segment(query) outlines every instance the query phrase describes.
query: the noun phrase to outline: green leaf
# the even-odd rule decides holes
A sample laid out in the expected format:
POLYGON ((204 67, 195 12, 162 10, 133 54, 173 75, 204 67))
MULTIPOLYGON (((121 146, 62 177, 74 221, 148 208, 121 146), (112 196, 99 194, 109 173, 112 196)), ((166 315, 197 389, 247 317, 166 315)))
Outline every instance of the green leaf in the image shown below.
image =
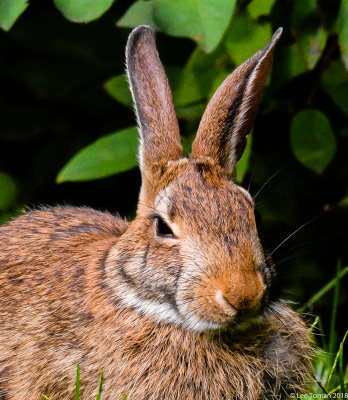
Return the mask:
POLYGON ((346 68, 348 71, 348 0, 341 0, 341 7, 339 13, 339 17, 337 23, 337 32, 338 30, 340 48, 343 61, 346 68))
POLYGON ((179 107, 201 103, 209 97, 212 85, 217 74, 224 69, 224 60, 226 57, 221 46, 212 53, 207 54, 197 47, 192 53, 181 74, 173 90, 174 103, 179 107))
POLYGON ((275 2, 275 0, 266 0, 268 1, 262 0, 254 0, 248 5, 247 9, 251 17, 255 19, 262 15, 269 15, 273 6, 275 2))
POLYGON ((85 23, 89 22, 98 18, 108 10, 111 6, 115 0, 54 0, 54 4, 65 17, 72 22, 85 23))
POLYGON ((241 158, 236 165, 236 181, 237 183, 241 183, 243 181, 244 177, 247 172, 249 168, 249 161, 251 153, 252 145, 252 134, 248 134, 247 141, 245 149, 243 154, 241 158))
POLYGON ((68 181, 82 181, 96 179, 108 176, 131 169, 137 165, 137 150, 138 146, 137 131, 136 127, 130 127, 106 136, 99 139, 79 152, 66 164, 57 177, 57 183, 68 181))
POLYGON ((206 103, 199 103, 201 104, 190 105, 182 107, 176 108, 176 112, 178 119, 181 119, 189 121, 200 119, 202 116, 206 107, 206 103))
POLYGON ((217 71, 217 72, 212 80, 210 88, 208 97, 211 98, 214 94, 218 88, 226 78, 231 72, 232 71, 228 71, 222 70, 221 71, 217 71))
POLYGON ((299 35, 296 43, 298 50, 299 54, 303 59, 306 63, 306 64, 309 69, 313 69, 320 57, 324 49, 327 37, 327 35, 320 27, 311 34, 305 35, 299 35))
POLYGON ((122 74, 113 77, 104 83, 104 87, 107 93, 116 100, 124 105, 128 107, 132 107, 132 99, 130 91, 127 80, 126 75, 122 74))
POLYGON ((271 38, 272 32, 270 24, 260 24, 250 19, 250 17, 246 14, 239 14, 236 15, 225 36, 224 43, 230 56, 236 65, 240 65, 260 49, 266 45, 271 38))
POLYGON ((301 111, 295 115, 292 121, 290 129, 290 136, 292 149, 298 161, 308 168, 319 174, 322 173, 334 157, 336 150, 336 140, 329 122, 326 116, 318 110, 309 109, 307 110, 301 111))
POLYGON ((339 61, 333 62, 330 66, 324 73, 322 79, 322 87, 325 92, 329 95, 332 100, 343 113, 348 117, 348 73, 342 61, 340 59, 339 61))
POLYGON ((25 10, 28 6, 28 0, 0 0, 0 26, 4 31, 9 31, 19 17, 25 10))
POLYGON ((201 23, 203 33, 203 37, 199 44, 205 51, 210 52, 215 49, 221 40, 228 26, 234 11, 236 3, 236 0, 196 0, 199 18, 201 23))
POLYGON ((198 41, 202 40, 203 33, 201 28, 201 24, 199 20, 196 2, 192 0, 178 0, 174 1, 170 0, 153 0, 153 8, 154 14, 153 14, 155 22, 161 31, 173 36, 183 37, 187 37, 198 41))
POLYGON ((307 0, 305 1, 297 0, 293 2, 292 12, 290 18, 291 27, 297 30, 304 29, 308 28, 308 23, 312 23, 313 19, 316 16, 317 10, 316 0, 307 0))
MULTIPOLYGON (((107 93, 116 100, 122 104, 128 107, 132 107, 133 102, 126 75, 122 74, 113 77, 108 80, 104 83, 104 87, 107 93)), ((167 67, 166 70, 170 85, 173 90, 173 92, 177 91, 180 81, 182 70, 176 67, 167 67)))
POLYGON ((296 44, 292 44, 292 45, 284 47, 279 47, 274 65, 272 76, 272 85, 275 87, 281 87, 284 83, 309 70, 305 61, 299 54, 296 44))
POLYGON ((218 2, 214 0, 176 0, 175 2, 171 0, 153 0, 153 14, 156 25, 164 32, 172 36, 187 37, 196 41, 201 48, 207 52, 213 51, 217 46, 221 40, 228 26, 236 4, 236 0, 221 0, 218 2))
POLYGON ((304 1, 295 1, 291 17, 291 27, 296 40, 295 44, 298 53, 309 69, 313 68, 319 59, 325 46, 327 35, 328 34, 321 29, 319 14, 316 0, 308 0, 304 1))
POLYGON ((6 210, 10 208, 12 206, 16 199, 17 193, 17 185, 15 181, 11 176, 6 173, 2 172, 0 172, 0 210, 6 210))
POLYGON ((120 27, 131 28, 136 27, 140 25, 146 25, 150 26, 154 29, 157 29, 156 25, 153 19, 153 2, 151 1, 139 0, 132 4, 129 8, 119 21, 115 24, 120 27))
POLYGON ((210 82, 205 80, 200 73, 202 71, 206 71, 206 69, 203 65, 203 70, 197 67, 197 60, 200 56, 204 54, 200 48, 196 48, 191 55, 186 65, 183 70, 178 86, 173 92, 173 96, 174 102, 177 107, 181 107, 200 102, 205 98, 208 92, 207 88, 205 84, 210 85, 210 82))

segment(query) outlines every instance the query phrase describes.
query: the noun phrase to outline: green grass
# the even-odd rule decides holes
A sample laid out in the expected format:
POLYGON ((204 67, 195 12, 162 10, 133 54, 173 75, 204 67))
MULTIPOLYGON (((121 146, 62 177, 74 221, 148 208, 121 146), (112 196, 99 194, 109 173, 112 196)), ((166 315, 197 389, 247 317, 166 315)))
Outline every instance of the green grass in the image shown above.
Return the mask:
MULTIPOLYGON (((313 311, 315 303, 327 295, 333 288, 331 319, 329 334, 327 337, 320 316, 314 317, 310 327, 319 343, 317 354, 314 361, 315 375, 315 382, 312 389, 312 394, 308 393, 306 397, 300 397, 310 400, 318 399, 318 395, 326 396, 326 398, 348 398, 348 392, 347 388, 348 382, 348 369, 344 364, 344 356, 343 358, 344 345, 348 336, 348 330, 340 341, 338 340, 336 328, 338 303, 340 295, 340 282, 348 272, 348 266, 342 269, 339 261, 335 277, 316 293, 302 306, 297 310, 301 313, 308 310, 313 311), (341 397, 338 397, 338 393, 342 393, 341 397)), ((80 400, 80 366, 77 365, 75 389, 75 400, 80 400)), ((100 381, 96 400, 102 400, 102 392, 104 375, 102 370, 100 377, 100 381)), ((42 395, 43 400, 50 400, 47 396, 42 395)), ((126 400, 127 396, 124 394, 120 400, 126 400)))
POLYGON ((348 272, 348 266, 342 269, 340 261, 337 265, 336 276, 308 300, 298 311, 302 312, 308 310, 313 311, 315 303, 325 296, 333 289, 332 300, 331 319, 329 333, 327 336, 319 316, 315 317, 313 322, 311 328, 319 344, 319 348, 314 363, 316 383, 313 386, 312 395, 308 394, 306 398, 310 400, 317 398, 319 394, 328 396, 325 398, 348 398, 347 384, 348 384, 347 367, 345 367, 343 353, 346 340, 348 335, 347 330, 343 338, 339 340, 336 327, 337 317, 337 312, 340 295, 340 284, 343 278, 348 272))
MULTIPOLYGON (((77 367, 75 383, 75 400, 80 400, 80 367, 78 363, 77 367)), ((99 387, 98 388, 98 392, 96 396, 96 400, 101 400, 102 394, 103 381, 104 377, 104 373, 102 370, 100 377, 99 387)), ((43 395, 42 394, 42 398, 45 400, 50 400, 47 396, 43 395)), ((126 399, 126 397, 123 397, 122 400, 126 399)))

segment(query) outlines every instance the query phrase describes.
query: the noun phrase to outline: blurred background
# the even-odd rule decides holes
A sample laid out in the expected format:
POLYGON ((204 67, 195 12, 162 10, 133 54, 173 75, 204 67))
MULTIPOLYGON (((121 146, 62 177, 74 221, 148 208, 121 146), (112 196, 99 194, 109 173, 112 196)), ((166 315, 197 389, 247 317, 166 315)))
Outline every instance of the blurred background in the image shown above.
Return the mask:
MULTIPOLYGON (((136 158, 137 138, 130 96, 124 74, 126 41, 132 27, 142 24, 151 25, 157 32, 158 49, 169 78, 179 119, 184 146, 187 153, 208 100, 225 77, 237 66, 265 45, 279 25, 285 29, 275 52, 273 70, 264 93, 246 151, 238 166, 237 182, 249 190, 256 199, 256 210, 260 236, 265 248, 272 253, 277 265, 282 296, 307 313, 309 321, 314 324, 319 345, 333 358, 346 331, 348 252, 348 0, 139 0, 135 2, 123 0, 76 1, 5 0, 0 3, 0 157, 0 223, 5 223, 24 209, 44 205, 68 204, 118 212, 123 217, 134 218, 140 181, 136 158)), ((325 391, 334 390, 323 363, 317 370, 325 391)), ((343 382, 338 373, 336 383, 343 382)))

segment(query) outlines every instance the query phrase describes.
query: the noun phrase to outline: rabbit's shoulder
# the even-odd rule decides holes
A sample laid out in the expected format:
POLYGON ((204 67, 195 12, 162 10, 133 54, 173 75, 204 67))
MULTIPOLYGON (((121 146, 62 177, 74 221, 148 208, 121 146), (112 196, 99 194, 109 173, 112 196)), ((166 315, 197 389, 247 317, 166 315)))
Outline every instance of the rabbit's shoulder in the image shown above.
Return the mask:
POLYGON ((20 216, 0 227, 0 260, 3 267, 18 264, 26 265, 30 263, 36 266, 40 260, 45 263, 56 258, 66 258, 73 254, 83 254, 94 248, 91 243, 98 242, 102 248, 102 243, 115 242, 127 229, 129 223, 117 216, 85 207, 80 208, 63 206, 51 208, 45 207, 36 210, 32 210, 20 216))
POLYGON ((116 215, 86 207, 57 206, 59 207, 42 207, 38 209, 29 211, 0 227, 0 236, 2 240, 10 239, 12 243, 17 242, 23 242, 34 239, 40 239, 44 240, 48 238, 52 240, 57 239, 71 238, 72 239, 76 236, 90 236, 95 238, 106 237, 119 237, 127 230, 128 224, 125 220, 116 215))
MULTIPOLYGON (((61 207, 48 208, 43 207, 36 210, 32 210, 20 216, 0 227, 0 287, 7 288, 7 295, 18 298, 20 303, 32 295, 39 296, 39 292, 51 287, 64 293, 71 292, 81 278, 86 279, 87 270, 97 270, 107 250, 117 243, 118 239, 128 227, 128 223, 120 218, 111 214, 94 210, 89 208, 61 207)), ((98 280, 100 275, 96 274, 98 280)))

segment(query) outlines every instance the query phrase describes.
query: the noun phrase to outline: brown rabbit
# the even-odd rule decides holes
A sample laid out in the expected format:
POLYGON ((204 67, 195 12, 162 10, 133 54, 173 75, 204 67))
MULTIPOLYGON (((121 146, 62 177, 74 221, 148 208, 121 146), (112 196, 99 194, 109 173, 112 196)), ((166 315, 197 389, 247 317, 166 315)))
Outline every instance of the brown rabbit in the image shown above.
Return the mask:
POLYGON ((141 26, 131 33, 127 48, 127 65, 140 131, 140 166, 143 180, 136 219, 129 223, 116 216, 86 208, 60 207, 31 211, 0 227, 0 400, 39 400, 44 393, 52 400, 73 399, 76 365, 81 364, 81 399, 94 399, 101 370, 105 372, 103 400, 119 400, 125 393, 128 400, 164 399, 206 400, 231 399, 286 399, 289 393, 304 390, 311 377, 311 341, 309 332, 300 317, 283 303, 269 295, 275 270, 268 263, 258 239, 251 195, 231 180, 235 166, 243 151, 271 65, 272 53, 281 33, 280 28, 268 44, 226 78, 211 100, 203 117, 189 158, 183 158, 178 125, 169 86, 156 50, 154 33, 149 27, 141 26))

